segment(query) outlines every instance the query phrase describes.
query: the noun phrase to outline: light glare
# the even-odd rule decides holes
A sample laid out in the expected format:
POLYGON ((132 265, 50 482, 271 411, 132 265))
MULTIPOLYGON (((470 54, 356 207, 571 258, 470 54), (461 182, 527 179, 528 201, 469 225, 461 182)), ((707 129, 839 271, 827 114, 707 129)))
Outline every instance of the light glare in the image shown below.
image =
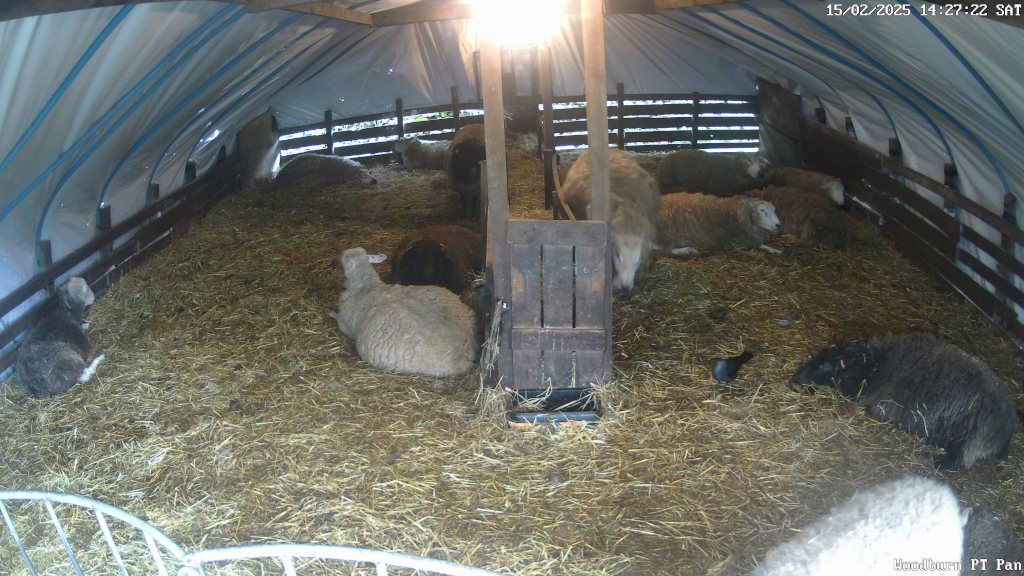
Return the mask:
POLYGON ((519 0, 515 2, 504 0, 475 0, 477 19, 482 33, 497 41, 506 48, 527 46, 539 42, 555 29, 558 16, 552 9, 557 3, 547 0, 519 0))

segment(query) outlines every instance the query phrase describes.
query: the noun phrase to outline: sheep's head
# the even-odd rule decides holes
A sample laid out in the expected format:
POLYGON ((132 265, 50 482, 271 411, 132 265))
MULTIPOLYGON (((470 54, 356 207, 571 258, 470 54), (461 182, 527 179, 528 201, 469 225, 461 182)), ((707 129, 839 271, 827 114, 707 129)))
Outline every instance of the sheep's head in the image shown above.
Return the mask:
POLYGON ((754 222, 760 227, 769 232, 776 234, 780 232, 781 228, 781 223, 779 218, 776 213, 775 207, 771 202, 760 200, 744 199, 744 203, 752 213, 754 222))
POLYGON ((744 170, 751 179, 759 179, 766 170, 769 164, 768 160, 765 157, 755 153, 754 155, 744 156, 744 170))
POLYGON ((650 248, 648 239, 638 235, 628 234, 616 234, 613 240, 612 247, 613 279, 612 286, 613 290, 627 292, 632 290, 637 271, 646 264, 646 258, 650 248))
POLYGON ((340 259, 342 268, 345 274, 346 280, 346 289, 359 287, 379 283, 380 281, 376 271, 371 265, 371 258, 361 246, 343 251, 340 259))
POLYGON ((394 152, 399 153, 403 153, 411 146, 413 141, 419 141, 415 138, 409 137, 405 137, 397 140, 393 147, 394 152))
POLYGON ((365 169, 361 169, 358 173, 358 178, 361 183, 365 185, 373 185, 377 184, 377 180, 365 169))
POLYGON ((839 347, 834 346, 821 351, 801 367, 791 379, 791 389, 798 392, 805 392, 810 391, 807 385, 814 384, 835 387, 837 378, 843 367, 842 355, 839 347))
POLYGON ((59 288, 59 297, 62 304, 76 319, 81 320, 85 319, 88 315, 95 300, 94 294, 84 279, 80 277, 71 277, 59 288))
POLYGON ((832 202, 839 206, 844 205, 845 199, 844 193, 845 191, 844 185, 837 179, 831 178, 827 183, 823 184, 820 188, 829 198, 832 202))

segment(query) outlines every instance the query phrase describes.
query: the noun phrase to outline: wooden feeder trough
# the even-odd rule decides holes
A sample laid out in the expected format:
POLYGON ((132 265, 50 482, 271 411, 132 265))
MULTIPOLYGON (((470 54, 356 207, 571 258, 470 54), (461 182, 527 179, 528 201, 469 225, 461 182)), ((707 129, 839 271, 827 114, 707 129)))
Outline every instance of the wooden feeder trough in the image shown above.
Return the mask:
MULTIPOLYGON (((591 155, 594 217, 593 221, 510 219, 505 154, 499 46, 485 38, 481 52, 487 155, 482 184, 482 215, 486 279, 495 303, 488 329, 483 371, 484 383, 510 391, 514 405, 510 419, 514 424, 525 425, 540 422, 584 422, 597 420, 598 411, 592 387, 611 380, 611 257, 607 222, 609 210, 608 140, 604 59, 602 3, 598 0, 584 1, 583 14, 588 108, 589 146, 591 155)), ((550 110, 550 76, 544 76, 545 107, 550 110)), ((550 170, 556 157, 547 153, 550 170)))

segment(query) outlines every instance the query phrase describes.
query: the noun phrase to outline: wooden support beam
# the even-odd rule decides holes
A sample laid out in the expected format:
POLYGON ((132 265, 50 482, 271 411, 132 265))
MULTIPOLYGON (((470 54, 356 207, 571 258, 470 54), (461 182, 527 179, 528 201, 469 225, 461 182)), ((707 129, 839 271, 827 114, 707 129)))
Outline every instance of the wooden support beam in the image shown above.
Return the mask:
POLYGON ((329 2, 308 2, 300 5, 287 7, 288 10, 345 21, 368 25, 372 25, 372 16, 369 14, 336 6, 329 2))
POLYGON ((588 146, 591 170, 591 219, 608 221, 610 216, 610 184, 609 177, 607 97, 603 17, 601 0, 583 0, 582 5, 583 45, 587 107, 588 146))
POLYGON ((256 13, 276 9, 284 9, 314 3, 309 0, 245 0, 249 13, 256 13))

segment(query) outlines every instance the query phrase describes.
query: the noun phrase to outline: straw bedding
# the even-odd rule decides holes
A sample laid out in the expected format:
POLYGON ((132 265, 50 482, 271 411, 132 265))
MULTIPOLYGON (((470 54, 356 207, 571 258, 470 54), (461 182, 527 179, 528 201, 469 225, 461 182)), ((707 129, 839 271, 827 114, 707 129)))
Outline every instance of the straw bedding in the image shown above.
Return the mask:
MULTIPOLYGON (((779 257, 752 250, 683 261, 656 255, 634 291, 615 299, 615 381, 600 390, 606 409, 602 422, 591 427, 510 431, 501 413, 485 408, 494 391, 479 392, 479 376, 439 379, 384 374, 363 363, 324 311, 334 308, 344 280, 336 261, 342 250, 354 246, 389 255, 403 235, 420 226, 458 222, 459 204, 440 173, 403 171, 378 165, 375 188, 350 183, 321 191, 256 188, 230 196, 180 240, 96 300, 91 341, 108 355, 95 380, 53 399, 33 400, 12 385, 0 389, 0 472, 4 488, 45 489, 79 494, 117 505, 153 523, 186 548, 289 541, 355 546, 426 555, 511 574, 552 575, 651 574, 746 574, 765 552, 857 490, 910 472, 950 481, 965 505, 984 503, 1024 534, 1024 450, 1018 434, 1008 461, 961 472, 936 472, 931 465, 932 449, 916 438, 869 419, 852 403, 827 394, 798 396, 787 385, 799 365, 836 335, 928 329, 990 363, 1021 405, 1022 364, 1017 347, 903 258, 870 225, 844 213, 852 232, 849 251, 832 252, 802 248, 783 238, 768 241, 786 251, 779 257), (710 359, 745 350, 755 354, 730 387, 719 386, 710 376, 710 359)), ((512 215, 542 218, 542 170, 528 138, 509 147, 512 215)), ((15 559, 9 537, 0 534, 0 572, 15 559)))

